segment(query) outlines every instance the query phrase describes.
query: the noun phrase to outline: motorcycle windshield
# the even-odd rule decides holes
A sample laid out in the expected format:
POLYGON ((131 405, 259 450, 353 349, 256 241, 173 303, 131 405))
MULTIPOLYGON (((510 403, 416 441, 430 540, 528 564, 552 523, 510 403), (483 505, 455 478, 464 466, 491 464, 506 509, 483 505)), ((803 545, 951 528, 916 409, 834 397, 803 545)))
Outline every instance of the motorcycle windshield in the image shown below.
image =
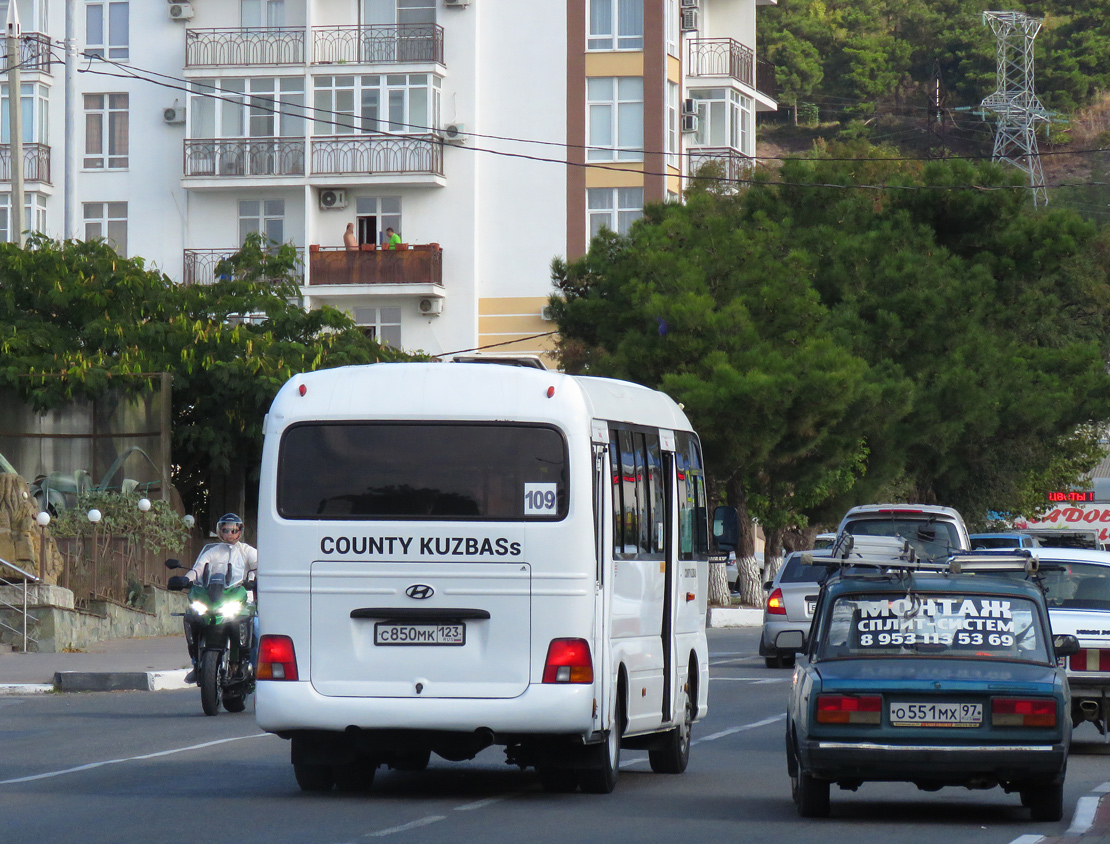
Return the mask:
POLYGON ((246 561, 241 551, 235 546, 224 543, 210 543, 203 548, 197 558, 197 562, 202 564, 198 580, 199 585, 208 587, 220 581, 227 589, 244 583, 246 572, 246 561))

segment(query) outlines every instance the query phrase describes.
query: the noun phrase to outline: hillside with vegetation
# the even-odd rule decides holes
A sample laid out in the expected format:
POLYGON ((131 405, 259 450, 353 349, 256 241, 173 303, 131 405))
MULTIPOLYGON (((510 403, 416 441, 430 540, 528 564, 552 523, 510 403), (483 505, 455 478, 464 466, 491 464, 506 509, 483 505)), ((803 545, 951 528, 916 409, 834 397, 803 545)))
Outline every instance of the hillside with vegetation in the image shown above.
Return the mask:
MULTIPOLYGON (((866 139, 916 157, 991 156, 994 135, 994 117, 979 113, 978 104, 996 88, 996 39, 981 15, 986 8, 1014 9, 1010 6, 988 7, 980 0, 781 0, 776 7, 762 8, 759 23, 759 54, 776 66, 780 112, 762 123, 759 155, 773 168, 777 157, 806 152, 818 141, 866 139)), ((1044 21, 1035 42, 1035 91, 1043 106, 1053 113, 1053 122, 1039 131, 1039 144, 1051 200, 1105 223, 1110 217, 1110 171, 1110 135, 1110 0, 1046 0, 1027 3, 1017 9, 1044 21)))

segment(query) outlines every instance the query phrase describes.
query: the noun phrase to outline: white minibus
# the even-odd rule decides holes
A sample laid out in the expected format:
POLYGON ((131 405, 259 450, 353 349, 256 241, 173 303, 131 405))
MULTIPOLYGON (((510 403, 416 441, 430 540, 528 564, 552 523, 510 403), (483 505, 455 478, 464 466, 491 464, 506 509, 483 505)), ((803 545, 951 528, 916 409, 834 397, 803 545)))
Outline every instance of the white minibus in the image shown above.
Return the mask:
POLYGON ((290 740, 295 779, 304 791, 367 789, 380 765, 409 770, 427 767, 431 753, 452 761, 468 760, 490 745, 503 745, 510 764, 535 767, 545 790, 609 793, 616 783, 621 748, 647 749, 653 771, 680 774, 688 764, 691 724, 707 713, 708 657, 705 629, 708 555, 705 477, 699 441, 680 407, 666 395, 632 383, 490 363, 398 363, 338 368, 295 376, 280 390, 266 418, 258 520, 260 647, 255 711, 260 728, 290 740))

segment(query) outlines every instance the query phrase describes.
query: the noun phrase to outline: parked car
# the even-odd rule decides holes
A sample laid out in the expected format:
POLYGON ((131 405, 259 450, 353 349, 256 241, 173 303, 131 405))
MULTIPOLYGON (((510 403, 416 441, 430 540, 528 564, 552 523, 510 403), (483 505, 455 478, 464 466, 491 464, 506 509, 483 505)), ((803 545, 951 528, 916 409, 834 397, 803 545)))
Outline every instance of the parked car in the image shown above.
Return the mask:
POLYGON ((1043 547, 1056 547, 1077 548, 1095 550, 1104 550, 1104 545, 1100 537, 1100 529, 1076 528, 1069 527, 1065 528, 1037 528, 1021 529, 1021 533, 1036 538, 1043 547))
POLYGON ((1018 793, 1036 821, 1058 821, 1063 814, 1063 787, 1071 736, 1069 686, 1056 658, 1079 652, 1075 636, 1052 636, 1044 593, 1029 575, 1009 579, 938 564, 868 565, 862 561, 832 574, 823 585, 809 637, 795 636, 799 652, 788 703, 786 733, 787 765, 799 814, 808 818, 828 815, 832 783, 850 791, 869 781, 908 782, 930 792, 945 786, 994 787, 1018 793))
POLYGON ((803 557, 812 561, 813 551, 796 551, 788 554, 774 579, 764 584, 767 595, 764 604, 762 634, 759 646, 759 654, 764 657, 767 668, 792 667, 795 661, 794 648, 779 648, 777 644, 778 637, 783 633, 798 632, 807 635, 820 588, 820 584, 830 571, 829 564, 806 562, 803 557))
POLYGON ((1042 543, 1034 536, 1018 532, 1000 532, 996 533, 979 533, 970 535, 971 546, 972 550, 1033 548, 1040 547, 1042 543))
POLYGON ((832 546, 836 539, 836 533, 830 532, 824 532, 826 533, 821 533, 816 536, 813 547, 816 550, 820 550, 828 548, 832 546))
POLYGON ((969 534, 963 519, 956 509, 942 506, 915 504, 874 504, 854 507, 845 514, 837 530, 837 536, 846 532, 855 535, 899 537, 910 542, 920 559, 932 560, 946 557, 954 552, 971 549, 969 534))
POLYGON ((1071 719, 1074 727, 1090 720, 1105 737, 1110 719, 1110 552, 1085 549, 1061 548, 1041 548, 1036 551, 1039 568, 1038 576, 1045 592, 1053 631, 1058 634, 1070 634, 1077 637, 1080 650, 1069 658, 1066 666, 1071 692, 1071 719))

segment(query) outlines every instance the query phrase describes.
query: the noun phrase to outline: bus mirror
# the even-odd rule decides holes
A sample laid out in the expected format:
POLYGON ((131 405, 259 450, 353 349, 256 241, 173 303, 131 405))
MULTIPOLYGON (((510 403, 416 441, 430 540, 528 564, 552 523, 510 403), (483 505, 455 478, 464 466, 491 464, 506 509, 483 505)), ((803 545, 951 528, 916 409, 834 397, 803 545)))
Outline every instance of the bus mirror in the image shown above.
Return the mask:
POLYGON ((715 509, 713 514, 712 533, 716 546, 721 549, 735 549, 739 542, 739 517, 736 508, 725 506, 720 506, 715 509))

